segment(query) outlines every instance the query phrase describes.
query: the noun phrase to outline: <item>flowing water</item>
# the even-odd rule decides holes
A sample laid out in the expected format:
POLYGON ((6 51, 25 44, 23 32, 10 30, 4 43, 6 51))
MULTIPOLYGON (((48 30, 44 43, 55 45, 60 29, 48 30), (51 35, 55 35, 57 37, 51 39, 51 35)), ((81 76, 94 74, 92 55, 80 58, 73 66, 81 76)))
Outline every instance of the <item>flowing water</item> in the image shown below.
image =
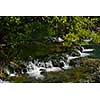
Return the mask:
POLYGON ((32 44, 31 46, 29 45, 21 46, 21 48, 18 48, 18 55, 23 59, 21 60, 26 59, 30 56, 33 58, 34 62, 32 62, 28 65, 27 66, 28 69, 27 74, 29 74, 30 77, 35 77, 37 79, 41 78, 41 79, 45 77, 42 75, 41 74, 42 71, 46 70, 46 72, 50 72, 53 71, 51 72, 59 71, 71 68, 70 63, 71 60, 80 59, 78 58, 89 56, 87 57, 100 58, 100 45, 94 45, 84 46, 83 51, 82 53, 79 49, 79 51, 76 51, 81 55, 79 56, 72 56, 67 54, 67 52, 63 52, 63 48, 60 49, 60 45, 56 45, 56 48, 54 43, 54 48, 50 43, 49 45, 45 45, 41 43, 37 43, 39 44, 32 44), (52 50, 53 48, 53 52, 52 50), (57 51, 58 49, 59 51, 57 51), (62 49, 62 53, 61 51, 62 49), (58 52, 60 51, 60 53, 58 52))
POLYGON ((93 45, 89 45, 83 46, 88 49, 87 51, 86 49, 87 53, 89 49, 90 53, 89 51, 90 55, 89 57, 93 58, 97 58, 100 59, 100 45, 98 44, 99 45, 95 44, 93 45))

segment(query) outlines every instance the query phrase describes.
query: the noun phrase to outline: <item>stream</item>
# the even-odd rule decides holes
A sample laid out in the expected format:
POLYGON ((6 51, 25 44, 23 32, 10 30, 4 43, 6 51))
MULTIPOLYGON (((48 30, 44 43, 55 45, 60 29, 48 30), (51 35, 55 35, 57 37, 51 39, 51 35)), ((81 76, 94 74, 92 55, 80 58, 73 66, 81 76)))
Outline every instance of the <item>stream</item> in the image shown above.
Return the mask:
MULTIPOLYGON (((14 67, 8 67, 11 69, 7 70, 6 70, 8 75, 10 76, 8 77, 15 77, 19 75, 17 74, 23 74, 21 75, 27 74, 33 79, 43 79, 45 78, 44 75, 45 72, 51 72, 64 71, 64 70, 72 68, 73 65, 70 65, 70 62, 73 61, 75 62, 73 64, 78 67, 80 66, 80 63, 79 58, 87 57, 94 58, 100 58, 100 45, 88 45, 82 46, 83 48, 83 52, 82 52, 79 50, 77 50, 78 55, 75 54, 69 55, 67 51, 65 52, 60 52, 63 51, 61 47, 60 49, 60 45, 57 44, 55 48, 50 44, 49 45, 45 45, 41 43, 37 43, 39 44, 26 45, 22 46, 16 50, 17 55, 21 57, 22 59, 21 58, 22 63, 24 60, 24 70, 23 68, 21 69, 14 69, 15 63, 14 65, 12 61, 10 65, 14 67)), ((55 44, 54 45, 55 47, 55 44)))

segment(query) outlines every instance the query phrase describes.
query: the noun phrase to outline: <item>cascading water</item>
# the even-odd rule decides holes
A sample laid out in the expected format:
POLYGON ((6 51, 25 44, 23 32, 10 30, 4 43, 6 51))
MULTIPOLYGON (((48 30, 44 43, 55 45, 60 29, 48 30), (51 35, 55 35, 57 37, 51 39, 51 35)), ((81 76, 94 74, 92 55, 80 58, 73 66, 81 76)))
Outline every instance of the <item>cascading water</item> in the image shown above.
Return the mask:
POLYGON ((27 74, 31 77, 35 78, 36 79, 43 79, 44 77, 45 76, 41 75, 41 72, 46 69, 43 67, 39 67, 35 65, 31 60, 30 62, 29 60, 28 65, 26 65, 28 70, 27 69, 27 74))
POLYGON ((78 49, 77 52, 81 55, 78 57, 83 57, 90 56, 90 54, 88 53, 80 52, 78 49))
POLYGON ((84 49, 82 53, 80 50, 77 50, 77 52, 81 55, 79 56, 71 56, 65 53, 65 54, 62 55, 66 57, 66 58, 65 60, 63 56, 63 59, 60 59, 58 63, 57 61, 55 66, 55 64, 53 64, 52 59, 45 62, 43 61, 39 61, 39 58, 38 60, 34 60, 34 65, 31 61, 27 67, 28 69, 28 67, 32 70, 28 72, 27 73, 32 77, 41 77, 41 75, 39 71, 39 68, 42 68, 40 69, 44 68, 46 72, 50 72, 53 71, 51 72, 60 71, 64 69, 68 69, 72 67, 69 65, 71 60, 77 59, 83 57, 89 56, 91 54, 87 53, 83 53, 86 52, 90 52, 94 50, 92 49, 84 49), (32 69, 33 67, 33 71, 32 69))
MULTIPOLYGON (((25 68, 21 70, 21 74, 25 74, 24 73, 28 74, 28 76, 34 79, 44 79, 45 77, 43 74, 43 73, 52 72, 62 71, 72 68, 72 66, 70 66, 71 59, 72 60, 78 59, 82 57, 90 56, 90 53, 88 52, 91 52, 95 49, 85 49, 82 47, 81 46, 82 50, 78 50, 77 48, 76 52, 79 54, 75 55, 76 54, 68 55, 67 53, 63 53, 59 56, 62 56, 58 58, 61 58, 57 60, 56 58, 54 59, 51 58, 53 57, 49 57, 46 61, 44 60, 37 59, 33 61, 32 57, 30 56, 29 55, 29 59, 28 61, 24 63, 24 67, 22 68, 25 68)), ((15 69, 13 72, 15 73, 13 73, 7 70, 7 75, 8 73, 9 77, 14 77, 19 75, 17 73, 15 69)), ((3 82, 2 79, 1 82, 3 82)))

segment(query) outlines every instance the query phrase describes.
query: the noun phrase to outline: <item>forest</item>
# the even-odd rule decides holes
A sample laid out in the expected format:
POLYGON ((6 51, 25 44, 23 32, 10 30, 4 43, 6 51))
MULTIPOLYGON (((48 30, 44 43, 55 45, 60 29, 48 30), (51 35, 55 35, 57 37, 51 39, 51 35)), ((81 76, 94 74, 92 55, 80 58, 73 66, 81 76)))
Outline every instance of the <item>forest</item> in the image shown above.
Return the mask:
POLYGON ((100 82, 100 17, 98 16, 1 16, 0 19, 0 83, 96 83, 100 82))

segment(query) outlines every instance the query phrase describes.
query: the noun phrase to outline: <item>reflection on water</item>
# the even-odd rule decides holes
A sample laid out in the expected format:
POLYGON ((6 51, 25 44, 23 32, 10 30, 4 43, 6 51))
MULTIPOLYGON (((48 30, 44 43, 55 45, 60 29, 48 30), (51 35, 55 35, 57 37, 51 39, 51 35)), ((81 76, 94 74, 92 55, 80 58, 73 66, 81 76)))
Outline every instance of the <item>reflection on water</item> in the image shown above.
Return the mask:
MULTIPOLYGON (((43 58, 44 58, 53 54, 54 56, 54 54, 58 54, 62 52, 62 54, 64 50, 63 49, 65 48, 60 48, 60 45, 55 46, 57 47, 51 46, 51 44, 46 44, 48 45, 44 44, 40 43, 42 44, 35 44, 34 46, 34 44, 30 46, 31 45, 27 46, 21 46, 21 48, 19 48, 16 50, 20 52, 16 53, 23 59, 27 58, 26 59, 28 58, 26 57, 32 56, 35 60, 37 57, 42 59, 43 58)), ((85 53, 86 55, 86 52, 88 56, 90 54, 89 58, 90 57, 96 58, 100 58, 100 45, 88 45, 83 47, 85 47, 85 52, 83 48, 83 50, 85 53), (88 55, 88 51, 89 49, 89 53, 88 55)), ((82 53, 83 55, 84 57, 84 53, 82 53)))

